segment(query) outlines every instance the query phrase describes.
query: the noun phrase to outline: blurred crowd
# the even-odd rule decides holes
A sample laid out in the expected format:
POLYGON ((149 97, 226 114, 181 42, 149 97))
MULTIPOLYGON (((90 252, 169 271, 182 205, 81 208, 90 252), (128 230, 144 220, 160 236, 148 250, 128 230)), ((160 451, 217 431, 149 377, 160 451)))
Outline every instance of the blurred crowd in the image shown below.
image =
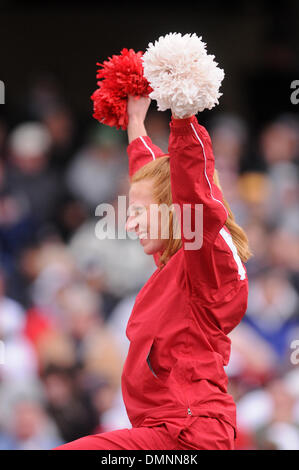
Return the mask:
MULTIPOLYGON (((121 396, 120 379, 128 348, 126 325, 137 293, 156 268, 152 258, 145 256, 139 242, 128 238, 98 239, 95 232, 97 222, 96 207, 103 202, 113 204, 117 216, 118 195, 128 195, 127 138, 125 132, 107 127, 87 116, 83 123, 76 119, 76 114, 64 100, 55 82, 43 79, 34 84, 12 117, 0 116, 0 338, 2 346, 0 360, 0 449, 48 449, 86 435, 130 426, 121 396)), ((237 404, 238 437, 236 449, 299 449, 299 121, 295 114, 282 114, 261 125, 258 134, 252 135, 250 126, 242 116, 216 112, 210 120, 205 113, 204 123, 212 138, 216 162, 224 195, 240 225, 245 229, 254 255, 246 265, 250 286, 248 310, 240 325, 230 334, 232 345, 231 360, 226 369, 229 379, 229 390, 237 404)), ((149 136, 166 154, 169 134, 168 115, 151 109, 146 124, 149 136)))

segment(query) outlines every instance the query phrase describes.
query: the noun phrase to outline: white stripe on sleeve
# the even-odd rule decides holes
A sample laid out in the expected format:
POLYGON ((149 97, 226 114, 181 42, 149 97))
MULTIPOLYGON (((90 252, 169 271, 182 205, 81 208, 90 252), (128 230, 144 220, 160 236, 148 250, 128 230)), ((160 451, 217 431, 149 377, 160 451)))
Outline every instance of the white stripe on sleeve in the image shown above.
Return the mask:
POLYGON ((233 242, 231 234, 227 232, 223 227, 220 231, 220 233, 223 238, 224 239, 231 250, 235 261, 238 267, 238 273, 240 276, 240 280, 244 280, 246 278, 246 274, 240 258, 237 252, 236 246, 233 242))
POLYGON ((207 180, 210 190, 210 194, 213 200, 214 200, 220 203, 223 207, 224 208, 228 218, 228 213, 225 207, 222 202, 215 198, 214 197, 212 193, 212 188, 206 172, 206 156, 204 146, 195 129, 192 123, 190 123, 191 126, 195 135, 199 142, 202 148, 205 161, 204 171, 206 180, 207 180))
POLYGON ((140 138, 144 145, 150 152, 154 161, 156 159, 155 155, 153 151, 146 143, 142 136, 138 137, 140 138))

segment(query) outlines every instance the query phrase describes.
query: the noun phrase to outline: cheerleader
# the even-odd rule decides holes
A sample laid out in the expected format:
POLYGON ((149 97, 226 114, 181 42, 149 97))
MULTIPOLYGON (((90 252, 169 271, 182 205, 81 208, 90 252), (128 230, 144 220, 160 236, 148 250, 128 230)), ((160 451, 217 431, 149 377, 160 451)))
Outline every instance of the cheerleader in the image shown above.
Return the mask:
POLYGON ((244 263, 251 257, 246 234, 236 222, 228 204, 223 196, 215 165, 210 135, 193 114, 182 114, 179 108, 172 108, 168 154, 164 154, 151 140, 146 131, 145 120, 150 101, 146 96, 138 99, 128 98, 128 146, 130 187, 129 198, 130 212, 126 226, 128 231, 136 231, 145 254, 154 257, 157 268, 138 294, 126 330, 130 345, 122 375, 122 394, 132 428, 117 430, 85 437, 61 446, 57 449, 162 450, 232 450, 237 433, 235 402, 227 390, 228 380, 224 368, 229 362, 231 343, 228 335, 239 323, 247 310, 248 292, 248 279, 244 263), (168 238, 162 237, 164 218, 151 216, 151 207, 155 204, 176 207, 168 219, 168 238), (192 242, 196 242, 196 232, 190 239, 191 227, 196 226, 197 207, 202 207, 202 234, 200 247, 192 248, 192 242), (190 208, 189 226, 184 217, 184 206, 190 208), (181 237, 177 237, 175 220, 179 222, 181 237), (152 238, 151 233, 159 234, 152 238))

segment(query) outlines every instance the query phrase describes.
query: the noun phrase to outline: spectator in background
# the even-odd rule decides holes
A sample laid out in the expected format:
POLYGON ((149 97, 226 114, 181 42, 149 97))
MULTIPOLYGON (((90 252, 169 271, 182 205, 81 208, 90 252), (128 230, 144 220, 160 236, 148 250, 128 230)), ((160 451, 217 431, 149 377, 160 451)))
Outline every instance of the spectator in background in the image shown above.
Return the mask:
POLYGON ((299 374, 297 370, 293 370, 277 376, 268 381, 264 388, 258 388, 247 393, 238 401, 238 415, 239 427, 252 438, 255 449, 267 450, 299 450, 299 444, 299 374))
POLYGON ((37 361, 34 349, 25 334, 25 325, 26 321, 25 312, 22 306, 16 301, 6 296, 5 291, 5 282, 3 273, 0 271, 0 338, 3 342, 5 346, 4 352, 5 356, 4 363, 0 365, 0 381, 6 381, 13 384, 28 378, 35 378, 37 371, 37 361))
POLYGON ((97 239, 95 233, 96 221, 90 220, 82 225, 74 234, 69 244, 70 250, 74 257, 79 268, 85 270, 91 261, 96 262, 104 274, 105 280, 102 286, 105 291, 114 296, 116 300, 119 300, 125 295, 133 292, 141 286, 142 282, 146 281, 155 270, 155 266, 153 260, 147 260, 144 256, 141 248, 135 241, 128 238, 120 238, 112 239, 106 238, 102 240, 97 239))
POLYGON ((268 251, 270 259, 270 266, 281 268, 285 270, 288 274, 289 279, 297 291, 299 296, 299 233, 284 226, 277 226, 271 233, 269 237, 268 251))
POLYGON ((51 138, 48 131, 45 126, 37 122, 26 122, 16 127, 9 135, 9 165, 7 174, 8 184, 27 206, 31 217, 34 221, 36 230, 43 228, 53 216, 60 194, 60 186, 57 182, 57 175, 50 170, 48 164, 48 156, 51 143, 51 138))
MULTIPOLYGON (((27 192, 26 186, 31 186, 30 178, 34 183, 35 177, 35 169, 39 172, 38 168, 43 165, 41 154, 45 149, 46 142, 42 142, 44 137, 48 143, 48 135, 42 130, 34 125, 20 128, 9 135, 10 148, 11 150, 10 159, 7 158, 6 150, 0 161, 0 260, 5 271, 8 282, 8 291, 16 300, 25 301, 26 295, 21 289, 19 282, 19 275, 16 261, 19 254, 22 250, 24 246, 34 239, 40 225, 37 216, 39 215, 33 212, 33 208, 31 203, 32 199, 41 199, 44 197, 39 193, 45 189, 42 184, 36 188, 35 193, 30 195, 27 192), (23 158, 23 168, 25 172, 24 179, 27 183, 21 183, 22 178, 21 174, 23 170, 13 167, 12 157, 12 148, 15 151, 14 156, 22 168, 22 158, 18 152, 22 152, 23 158), (37 137, 37 140, 40 135, 40 140, 32 143, 31 139, 37 137), (30 157, 30 150, 33 156, 30 157), (32 176, 28 175, 33 172, 32 176)), ((44 169, 44 174, 45 180, 49 179, 46 175, 44 169)), ((35 191, 32 184, 31 192, 35 191)), ((0 151, 2 150, 0 141, 0 151)))
POLYGON ((114 386, 108 379, 95 374, 84 371, 81 375, 81 387, 90 401, 91 405, 94 410, 94 416, 97 420, 97 424, 93 431, 94 434, 112 430, 115 426, 119 425, 119 420, 124 419, 129 428, 131 425, 127 416, 124 404, 121 408, 116 405, 118 403, 119 397, 120 385, 117 391, 114 386), (117 413, 117 417, 112 414, 115 412, 117 413))
POLYGON ((76 358, 76 362, 84 365, 85 370, 90 373, 99 375, 108 380, 116 388, 119 386, 122 367, 122 363, 119 348, 115 339, 112 333, 104 323, 101 310, 100 298, 84 283, 74 283, 61 290, 58 294, 58 301, 60 309, 59 323, 60 329, 66 333, 72 340, 75 346, 76 358))
POLYGON ((246 154, 248 142, 248 137, 249 131, 245 122, 240 116, 229 114, 222 114, 220 113, 210 122, 211 136, 215 150, 215 158, 217 161, 217 168, 220 173, 225 172, 240 173, 241 169, 242 160, 246 154))
POLYGON ((55 171, 59 178, 60 192, 59 204, 56 205, 52 220, 53 224, 56 228, 64 241, 67 242, 72 233, 86 220, 89 214, 89 207, 83 199, 77 193, 73 188, 69 188, 65 181, 65 175, 67 168, 73 165, 73 160, 79 149, 82 145, 83 133, 79 131, 78 126, 71 111, 65 104, 55 103, 45 109, 42 115, 42 122, 46 127, 51 137, 51 146, 49 152, 49 165, 51 169, 55 171))
POLYGON ((247 150, 248 130, 246 125, 242 118, 236 115, 230 114, 219 114, 210 122, 211 134, 217 169, 219 173, 221 186, 236 218, 241 225, 245 223, 247 215, 247 208, 240 197, 238 185, 238 181, 241 170, 243 160, 247 150))
POLYGON ((255 279, 259 272, 270 266, 269 253, 269 229, 266 223, 262 224, 257 218, 251 218, 245 226, 247 235, 251 243, 253 253, 254 253, 253 257, 248 261, 246 268, 249 279, 255 279))
MULTIPOLYGON (((69 243, 69 248, 71 253, 74 258, 79 269, 86 273, 90 264, 96 263, 103 273, 103 278, 102 289, 107 300, 112 307, 117 304, 113 300, 113 296, 117 302, 124 296, 136 291, 150 276, 157 267, 151 257, 145 257, 142 249, 138 243, 127 236, 125 232, 125 227, 126 217, 123 221, 118 216, 118 196, 112 200, 108 201, 113 209, 114 213, 114 224, 107 224, 107 236, 102 239, 97 238, 97 226, 98 220, 92 217, 75 231, 69 243), (124 237, 117 237, 119 232, 124 234, 124 237), (107 299, 107 294, 111 296, 107 299)), ((126 207, 128 207, 128 182, 127 178, 121 178, 116 193, 125 197, 126 207)))
POLYGON ((83 436, 86 432, 92 433, 101 428, 101 415, 111 408, 120 385, 121 370, 123 365, 119 346, 112 332, 103 322, 99 298, 85 283, 79 282, 64 286, 57 295, 57 302, 60 314, 56 326, 56 331, 44 336, 39 343, 38 352, 42 371, 42 375, 48 401, 48 411, 55 421, 66 441, 83 436))
POLYGON ((260 137, 260 148, 262 157, 266 163, 268 179, 270 184, 270 189, 267 201, 267 219, 274 224, 280 224, 288 228, 296 228, 299 235, 299 180, 298 166, 299 146, 299 123, 298 119, 290 115, 282 115, 263 128, 260 137))
POLYGON ((63 172, 81 143, 80 135, 76 126, 73 115, 67 106, 59 103, 48 107, 43 113, 42 118, 42 122, 46 127, 51 137, 50 160, 50 167, 59 170, 63 172))
POLYGON ((44 369, 42 373, 42 377, 47 405, 46 406, 47 411, 56 424, 63 440, 67 442, 71 439, 76 439, 93 432, 98 424, 99 418, 96 411, 96 408, 92 406, 92 401, 87 395, 77 378, 78 372, 75 367, 64 367, 60 365, 48 364, 44 369))
POLYGON ((128 351, 130 343, 126 335, 126 329, 129 318, 132 310, 134 306, 135 301, 138 291, 134 292, 134 293, 124 296, 121 301, 119 301, 115 308, 112 311, 107 321, 107 323, 113 332, 115 336, 122 351, 122 357, 124 362, 127 356, 128 351))
POLYGON ((25 398, 19 397, 14 403, 12 411, 12 415, 8 425, 4 426, 4 432, 0 434, 0 450, 49 450, 59 443, 63 442, 57 428, 46 412, 43 403, 40 403, 38 400, 26 397, 25 398))
POLYGON ((80 278, 80 274, 76 266, 75 261, 68 250, 65 244, 58 238, 46 238, 25 254, 22 261, 22 267, 25 275, 29 278, 30 282, 28 289, 31 295, 32 305, 48 312, 48 316, 56 320, 57 314, 57 301, 56 296, 60 289, 74 280, 80 278))
MULTIPOLYGON (((115 338, 120 349, 122 360, 122 364, 124 364, 128 351, 130 343, 126 335, 126 329, 129 318, 133 308, 138 291, 124 296, 117 304, 110 314, 107 323, 115 338)), ((115 429, 119 429, 120 426, 124 428, 127 427, 131 427, 123 400, 121 389, 121 387, 119 387, 118 391, 111 404, 109 409, 104 411, 101 416, 103 432, 115 429)))
POLYGON ((271 344, 258 333, 251 325, 246 322, 242 322, 229 336, 232 342, 231 360, 226 369, 232 391, 236 396, 237 401, 248 392, 257 387, 261 387, 276 374, 277 366, 277 356, 271 344))
POLYGON ((123 137, 120 131, 108 127, 98 123, 88 134, 86 144, 74 156, 66 172, 66 183, 69 191, 78 199, 84 202, 93 216, 95 209, 98 204, 111 201, 117 195, 116 191, 117 183, 125 173, 127 163, 124 156, 123 137))
POLYGON ((26 92, 22 96, 22 101, 18 103, 18 116, 23 121, 33 120, 41 121, 46 113, 54 107, 60 105, 63 101, 63 93, 60 81, 54 75, 47 73, 36 72, 28 84, 26 92))
POLYGON ((241 207, 243 206, 244 211, 241 217, 244 220, 245 224, 249 224, 255 221, 262 225, 269 225, 270 223, 267 218, 267 212, 266 207, 269 196, 269 192, 270 181, 269 183, 268 175, 261 172, 253 171, 245 171, 239 178, 237 183, 240 200, 239 203, 241 207))
POLYGON ((252 280, 248 301, 248 308, 244 322, 249 324, 264 340, 268 342, 275 353, 277 357, 276 367, 282 366, 286 360, 290 360, 288 356, 290 344, 290 338, 298 331, 299 307, 299 297, 295 289, 289 281, 285 271, 281 270, 268 269, 264 272, 260 273, 255 280, 252 280))
POLYGON ((295 408, 298 397, 294 392, 293 385, 289 386, 287 374, 281 378, 270 381, 266 388, 266 392, 268 392, 272 407, 272 415, 269 423, 265 423, 257 432, 257 436, 256 438, 259 449, 270 449, 285 450, 289 449, 294 450, 299 450, 299 422, 296 423, 295 408))

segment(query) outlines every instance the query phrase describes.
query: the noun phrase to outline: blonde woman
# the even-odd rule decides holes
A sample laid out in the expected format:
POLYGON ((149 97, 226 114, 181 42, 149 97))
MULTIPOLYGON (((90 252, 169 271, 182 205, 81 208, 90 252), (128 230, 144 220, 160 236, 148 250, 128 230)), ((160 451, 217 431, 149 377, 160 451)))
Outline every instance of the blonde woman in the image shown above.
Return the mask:
POLYGON ((173 114, 170 125, 169 155, 164 155, 147 134, 144 123, 150 102, 149 98, 135 99, 129 96, 128 105, 129 170, 130 176, 130 214, 127 221, 127 230, 136 232, 146 254, 154 257, 157 268, 138 294, 126 330, 130 345, 122 376, 122 393, 132 428, 113 431, 82 438, 60 447, 60 449, 104 449, 131 450, 233 449, 236 435, 236 408, 233 398, 227 391, 228 380, 224 368, 228 364, 231 344, 227 335, 241 320, 247 308, 248 280, 244 264, 251 256, 246 235, 236 222, 228 204, 224 199, 215 167, 211 141, 206 129, 200 125, 194 115, 179 119, 173 114), (155 204, 175 205, 176 209, 170 212, 168 238, 162 236, 165 230, 162 217, 153 217, 155 204), (195 246, 198 229, 196 218, 199 214, 201 223, 200 246, 195 246), (179 239, 176 221, 180 223, 179 239))

